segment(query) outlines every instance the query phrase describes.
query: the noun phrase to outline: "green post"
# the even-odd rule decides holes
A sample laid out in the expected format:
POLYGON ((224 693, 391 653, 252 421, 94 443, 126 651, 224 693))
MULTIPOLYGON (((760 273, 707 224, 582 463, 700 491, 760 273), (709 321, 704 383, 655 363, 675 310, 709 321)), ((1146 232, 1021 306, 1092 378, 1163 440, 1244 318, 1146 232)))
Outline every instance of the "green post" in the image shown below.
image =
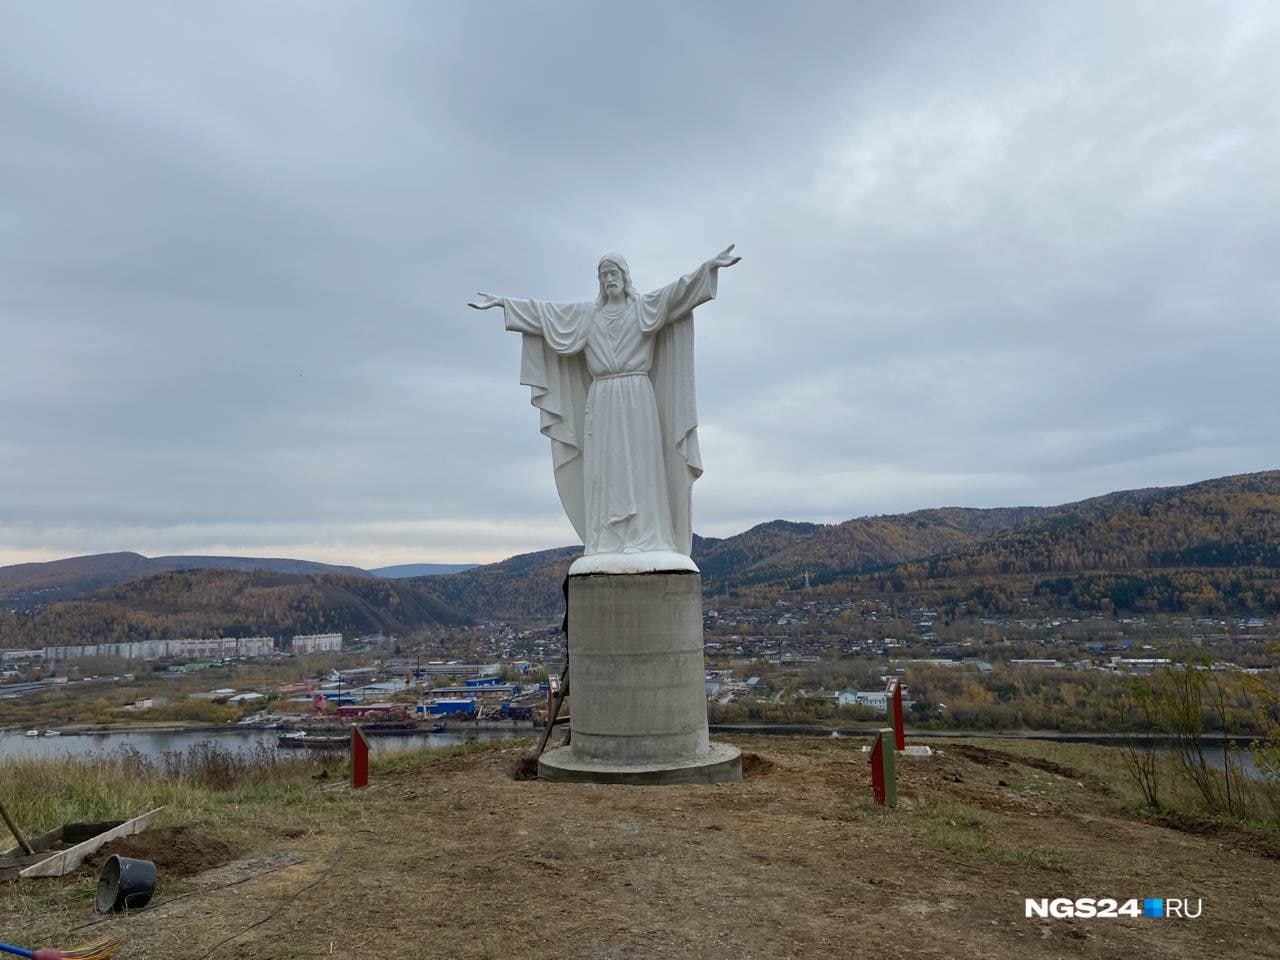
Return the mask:
POLYGON ((889 807, 896 807, 896 752, 894 748, 894 729, 890 727, 880 729, 885 786, 885 805, 889 807))

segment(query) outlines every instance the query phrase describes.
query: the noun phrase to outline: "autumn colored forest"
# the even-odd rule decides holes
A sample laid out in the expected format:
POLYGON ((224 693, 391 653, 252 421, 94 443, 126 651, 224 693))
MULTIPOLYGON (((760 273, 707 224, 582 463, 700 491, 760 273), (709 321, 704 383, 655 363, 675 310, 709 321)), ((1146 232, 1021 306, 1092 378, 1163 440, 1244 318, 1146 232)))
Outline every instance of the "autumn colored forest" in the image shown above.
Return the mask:
MULTIPOLYGON (((776 520, 726 539, 696 538, 694 549, 709 603, 722 597, 736 605, 766 607, 804 587, 818 596, 875 597, 912 596, 943 611, 943 620, 1034 612, 1224 614, 1275 616, 1280 613, 1280 470, 1211 480, 1183 487, 1123 491, 1059 507, 941 508, 823 525, 776 520)), ((275 635, 330 631, 405 635, 465 623, 549 624, 563 615, 562 581, 579 548, 568 545, 449 575, 392 580, 346 572, 287 572, 247 569, 173 570, 136 577, 141 558, 134 554, 0 568, 0 645, 12 647, 59 643, 85 643, 199 635, 275 635)), ((162 558, 171 566, 184 558, 162 558)))

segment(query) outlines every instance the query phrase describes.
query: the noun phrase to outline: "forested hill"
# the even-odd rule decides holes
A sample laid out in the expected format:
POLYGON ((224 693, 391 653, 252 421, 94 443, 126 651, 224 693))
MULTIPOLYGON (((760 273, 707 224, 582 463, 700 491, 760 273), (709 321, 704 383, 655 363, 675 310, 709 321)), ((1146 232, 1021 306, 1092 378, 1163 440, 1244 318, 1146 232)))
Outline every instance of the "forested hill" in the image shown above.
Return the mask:
MULTIPOLYGON (((980 542, 1048 512, 1051 508, 1024 507, 980 509, 954 507, 929 509, 898 515, 865 517, 825 526, 813 525, 806 535, 753 562, 703 575, 711 589, 786 581, 808 575, 814 584, 887 565, 948 552, 980 542)), ((740 538, 729 538, 727 546, 740 538)), ((748 537, 754 531, 739 536, 748 537)))
POLYGON ((357 568, 293 559, 222 556, 166 556, 150 558, 131 551, 68 558, 54 561, 20 564, 0 567, 0 601, 5 607, 30 610, 59 601, 89 594, 97 590, 148 575, 167 571, 205 569, 259 570, 292 574, 330 573, 351 576, 371 576, 365 571, 357 568))
POLYGON ((420 589, 448 606, 464 612, 474 620, 495 620, 520 622, 552 620, 563 615, 562 583, 573 560, 582 554, 582 546, 572 546, 519 555, 497 563, 478 566, 459 573, 406 579, 396 582, 420 589))
POLYGON ((263 571, 206 570, 160 573, 105 589, 88 598, 56 603, 28 615, 0 610, 0 646, 12 647, 39 644, 64 644, 114 642, 173 637, 278 635, 338 632, 350 635, 407 633, 416 629, 464 623, 466 617, 430 595, 398 581, 363 576, 286 574, 263 571))
POLYGON ((808 540, 824 528, 819 524, 775 520, 760 524, 740 534, 725 539, 694 537, 692 556, 701 570, 704 581, 718 581, 737 575, 761 562, 808 540))
MULTIPOLYGON (((1084 609, 1108 609, 1102 601, 1109 596, 1116 609, 1260 609, 1274 593, 1266 575, 1241 577, 1230 571, 1280 566, 1280 471, 1221 478, 1182 487, 1120 491, 1057 507, 939 508, 898 515, 859 518, 830 526, 774 520, 727 539, 695 538, 693 557, 702 570, 706 594, 715 595, 744 588, 760 603, 794 589, 808 575, 813 586, 848 584, 853 589, 863 589, 869 576, 900 586, 978 577, 996 578, 981 587, 982 595, 1012 597, 1031 589, 1060 594, 1052 602, 1084 609), (1035 577, 1081 572, 1158 570, 1178 567, 1178 576, 1068 580, 1036 586, 1035 577), (1225 576, 1193 573, 1200 568, 1229 571, 1225 576)), ((477 619, 552 619, 562 612, 561 582, 580 548, 566 547, 525 555, 446 577, 425 577, 411 582, 477 619)))
MULTIPOLYGON (((861 518, 832 526, 776 520, 761 524, 731 538, 694 538, 692 556, 702 572, 705 591, 710 594, 749 584, 785 583, 808 572, 815 582, 927 556, 974 542, 1044 512, 1042 508, 1023 507, 990 509, 941 508, 902 515, 861 518)), ((417 578, 409 581, 476 619, 512 620, 551 619, 563 613, 562 583, 571 563, 581 552, 581 547, 563 547, 520 556, 451 575, 417 578)))
MULTIPOLYGON (((1181 487, 1124 491, 1058 507, 942 508, 821 525, 775 520, 724 539, 695 537, 693 554, 709 596, 740 591, 763 604, 793 590, 808 576, 813 588, 827 590, 931 590, 954 606, 1009 613, 1023 596, 1036 595, 1055 607, 1088 610, 1280 611, 1280 470, 1218 479, 1181 487)), ((563 609, 561 583, 581 547, 567 545, 448 575, 391 580, 370 576, 218 570, 151 575, 28 614, 11 601, 0 615, 0 638, 41 636, 41 642, 86 642, 159 636, 330 631, 400 633, 466 619, 524 623, 559 619, 563 609)), ((92 576, 93 557, 63 562, 44 590, 69 589, 67 576, 92 576)), ((146 557, 113 554, 116 574, 146 557)))
POLYGON ((1034 609, 1084 613, 1180 613, 1198 615, 1280 615, 1280 471, 1225 477, 1182 487, 1122 492, 1062 507, 1005 533, 956 552, 906 562, 830 586, 848 592, 910 593, 950 614, 962 611, 985 616, 1027 612, 1034 609))
POLYGON ((931 558, 921 565, 929 577, 944 577, 1036 573, 1117 572, 1169 567, 1280 567, 1280 471, 1221 478, 1182 487, 1120 493, 1058 508, 1044 517, 1026 523, 1016 529, 967 548, 931 558))

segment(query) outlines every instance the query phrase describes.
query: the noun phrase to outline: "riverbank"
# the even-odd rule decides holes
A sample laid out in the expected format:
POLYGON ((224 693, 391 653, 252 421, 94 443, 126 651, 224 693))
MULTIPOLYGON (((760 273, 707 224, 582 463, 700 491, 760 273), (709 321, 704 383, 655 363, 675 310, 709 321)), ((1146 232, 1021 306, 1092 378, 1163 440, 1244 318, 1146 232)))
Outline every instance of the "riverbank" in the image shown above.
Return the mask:
MULTIPOLYGON (((213 734, 234 731, 238 725, 233 723, 220 724, 171 722, 152 722, 114 723, 105 724, 81 723, 56 724, 51 727, 38 727, 43 733, 43 729, 55 729, 60 735, 154 733, 188 733, 205 732, 213 734)), ((0 736, 20 736, 25 734, 25 730, 19 727, 0 728, 0 736)))
POLYGON ((899 764, 899 807, 875 807, 860 740, 738 736, 746 778, 741 784, 652 788, 551 784, 525 779, 530 741, 375 761, 371 788, 355 793, 344 782, 345 767, 311 769, 224 791, 105 780, 89 816, 107 818, 162 799, 169 804, 157 826, 128 849, 157 859, 162 886, 148 909, 97 921, 89 905, 94 873, 14 887, 0 904, 0 922, 12 938, 35 946, 112 933, 126 941, 120 958, 189 959, 228 939, 225 955, 303 960, 334 956, 455 957, 744 958, 811 957, 846 952, 850 942, 874 957, 1015 956, 1028 960, 1125 955, 1196 959, 1226 951, 1239 960, 1271 956, 1280 936, 1279 846, 1258 831, 1204 821, 1158 825, 1140 819, 1122 785, 1104 779, 1114 754, 1089 745, 1020 740, 1000 748, 935 738, 933 759, 899 764), (1203 903, 1196 921, 1026 919, 1026 896, 1190 897, 1203 903), (564 884, 591 892, 566 904, 547 894, 564 884))
MULTIPOLYGON (((302 729, 328 733, 349 731, 353 725, 376 727, 380 721, 365 721, 359 724, 351 723, 314 722, 307 720, 285 720, 262 723, 198 723, 158 721, 102 724, 86 723, 69 723, 37 728, 42 732, 46 729, 54 729, 60 735, 159 733, 208 733, 212 735, 248 730, 302 729)), ((530 735, 541 730, 541 724, 529 721, 520 722, 512 721, 495 722, 485 721, 458 722, 439 721, 421 723, 414 729, 423 735, 437 729, 452 732, 480 731, 530 735)), ((25 736, 26 728, 12 727, 0 728, 0 736, 25 736)))
MULTIPOLYGON (((1064 732, 1052 730, 943 730, 907 727, 904 734, 910 738, 970 739, 977 738, 1020 740, 1038 740, 1102 744, 1109 743, 1119 744, 1131 740, 1158 741, 1172 739, 1167 733, 1064 732)), ((820 724, 712 724, 708 727, 712 733, 736 735, 798 736, 829 737, 837 733, 840 737, 872 737, 889 722, 831 726, 820 724)), ((1228 740, 1237 745, 1247 745, 1258 738, 1255 734, 1206 733, 1201 738, 1204 742, 1220 744, 1228 740)))
MULTIPOLYGON (((211 749, 238 755, 264 756, 262 751, 275 753, 282 733, 279 729, 243 728, 228 730, 102 732, 64 735, 56 738, 34 738, 18 737, 0 738, 0 762, 35 759, 89 761, 99 757, 128 755, 149 760, 159 760, 195 750, 211 749)), ((471 741, 510 740, 514 734, 506 731, 428 731, 406 735, 369 737, 370 746, 375 755, 410 752, 424 748, 448 747, 471 741)), ((338 734, 340 740, 346 741, 350 734, 338 734)), ((347 757, 347 750, 338 750, 341 757, 347 757)))

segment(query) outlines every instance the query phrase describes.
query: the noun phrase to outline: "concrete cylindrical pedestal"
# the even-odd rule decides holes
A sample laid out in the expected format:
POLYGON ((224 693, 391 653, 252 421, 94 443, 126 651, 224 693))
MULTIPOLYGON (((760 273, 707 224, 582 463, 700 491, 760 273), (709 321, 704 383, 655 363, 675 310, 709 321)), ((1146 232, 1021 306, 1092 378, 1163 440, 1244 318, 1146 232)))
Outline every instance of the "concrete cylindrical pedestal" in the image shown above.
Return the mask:
POLYGON ((539 774, 543 779, 636 783, 722 782, 741 779, 740 755, 736 748, 710 744, 707 729, 700 574, 684 571, 629 574, 596 574, 569 578, 569 636, 571 745, 548 752, 539 759, 539 774))

